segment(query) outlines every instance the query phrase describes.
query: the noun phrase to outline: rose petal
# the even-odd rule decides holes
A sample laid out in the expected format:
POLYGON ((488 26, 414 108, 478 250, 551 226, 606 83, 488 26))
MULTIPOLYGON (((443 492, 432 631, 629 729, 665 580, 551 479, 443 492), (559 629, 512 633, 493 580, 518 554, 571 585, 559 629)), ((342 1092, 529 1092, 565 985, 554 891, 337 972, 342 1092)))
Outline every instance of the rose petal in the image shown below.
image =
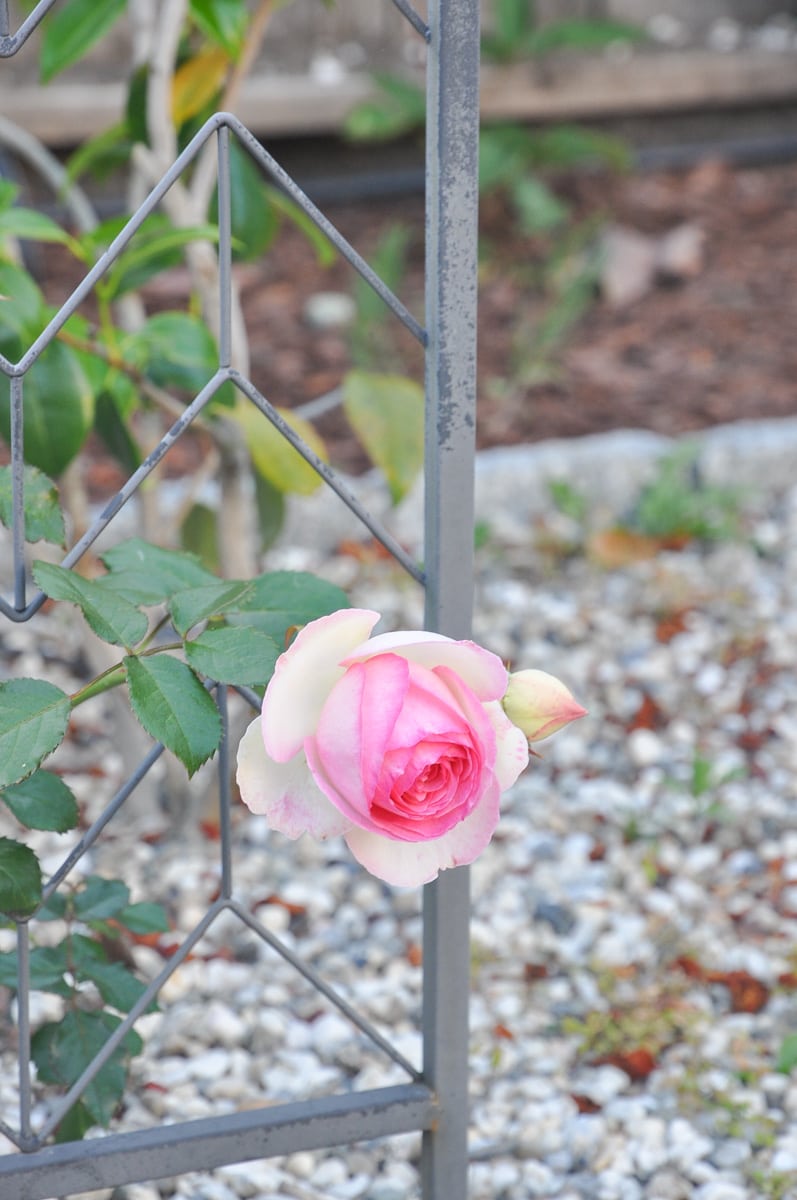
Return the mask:
POLYGON ((493 782, 477 806, 470 815, 440 838, 429 841, 400 842, 370 831, 354 827, 345 834, 347 844, 354 857, 372 874, 395 886, 418 886, 434 880, 440 871, 473 862, 488 844, 498 823, 500 792, 497 782, 493 782))
POLYGON ((405 700, 410 672, 408 664, 397 655, 385 655, 367 664, 353 664, 334 686, 319 718, 315 734, 304 741, 307 760, 317 783, 335 806, 358 824, 374 827, 369 816, 370 803, 389 741, 405 700))
POLYGON ((256 718, 248 727, 239 745, 236 777, 242 800, 253 813, 265 815, 269 826, 290 838, 296 838, 306 832, 315 838, 323 839, 345 833, 351 824, 317 787, 302 751, 284 764, 270 758, 264 747, 260 719, 256 718))
POLYGON ((508 672, 498 656, 470 641, 456 641, 436 633, 412 631, 399 631, 379 635, 352 649, 343 661, 345 665, 384 653, 393 653, 431 669, 438 666, 446 666, 459 675, 481 701, 501 699, 507 690, 508 672))
POLYGON ((344 672, 341 662, 370 632, 380 618, 380 614, 370 610, 346 609, 312 621, 301 630, 289 648, 277 661, 274 674, 267 688, 262 709, 263 739, 267 751, 277 762, 285 762, 301 750, 305 738, 314 732, 321 711, 331 689, 344 672))
POLYGON ((484 704, 484 709, 495 730, 496 736, 496 753, 495 774, 502 792, 511 787, 529 763, 529 752, 528 741, 524 733, 509 720, 504 711, 500 701, 492 701, 484 704))

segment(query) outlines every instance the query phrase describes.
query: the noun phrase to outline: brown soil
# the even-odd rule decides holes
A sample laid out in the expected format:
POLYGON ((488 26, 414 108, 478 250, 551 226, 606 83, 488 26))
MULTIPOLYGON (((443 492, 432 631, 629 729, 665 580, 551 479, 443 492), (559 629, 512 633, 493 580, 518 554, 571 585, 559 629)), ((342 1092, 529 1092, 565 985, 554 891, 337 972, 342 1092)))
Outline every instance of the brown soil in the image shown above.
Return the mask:
MULTIPOLYGON (((797 414, 797 166, 734 170, 719 163, 705 163, 690 171, 610 177, 583 175, 557 181, 579 220, 594 214, 655 237, 687 221, 704 233, 704 258, 693 276, 677 281, 658 280, 645 296, 624 308, 613 308, 598 294, 541 369, 529 355, 535 331, 551 307, 550 288, 544 284, 551 243, 522 236, 502 200, 490 198, 482 207, 478 443, 482 447, 581 435, 621 427, 637 427, 675 434, 738 419, 797 414)), ((254 381, 273 402, 293 407, 337 385, 351 360, 347 333, 312 331, 303 318, 304 305, 312 292, 351 288, 352 272, 344 263, 322 271, 302 237, 290 229, 259 266, 243 268, 245 308, 252 335, 254 381)), ((413 312, 422 313, 423 217, 420 199, 333 210, 329 216, 367 259, 372 256, 380 235, 391 221, 400 220, 412 229, 402 296, 413 312)), ((421 374, 420 353, 410 337, 391 320, 372 338, 373 364, 421 374)), ((335 462, 352 470, 365 464, 340 412, 320 424, 335 462)))
MULTIPOLYGON (((654 237, 688 221, 704 234, 704 256, 694 274, 679 281, 659 279, 641 299, 623 308, 612 307, 596 288, 587 308, 548 355, 543 370, 531 352, 536 332, 551 310, 551 241, 520 235, 516 221, 500 196, 482 204, 477 441, 480 448, 633 427, 674 435, 737 419, 796 415, 797 407, 797 165, 757 169, 735 169, 708 161, 688 172, 655 172, 625 176, 573 175, 553 182, 577 221, 613 222, 654 237)), ((303 404, 336 387, 353 361, 350 330, 312 330, 306 319, 306 302, 317 291, 352 291, 354 272, 345 262, 321 268, 307 239, 288 224, 260 262, 237 267, 251 343, 253 380, 269 401, 288 408, 303 404)), ((399 220, 410 230, 401 297, 415 315, 423 314, 423 206, 419 196, 327 209, 331 220, 368 261, 388 227, 399 220)), ((368 366, 422 377, 422 354, 411 335, 392 317, 372 330, 367 340, 368 366)), ((339 408, 320 419, 319 426, 335 466, 357 472, 369 465, 339 408)), ((185 307, 188 281, 184 269, 166 273, 147 289, 148 308, 185 307)), ((46 273, 52 301, 60 303, 75 284, 74 263, 59 270, 57 254, 49 254, 46 273)), ((197 450, 189 437, 170 450, 168 472, 190 469, 197 450)), ((94 467, 107 466, 106 488, 123 480, 117 468, 95 451, 94 467)))

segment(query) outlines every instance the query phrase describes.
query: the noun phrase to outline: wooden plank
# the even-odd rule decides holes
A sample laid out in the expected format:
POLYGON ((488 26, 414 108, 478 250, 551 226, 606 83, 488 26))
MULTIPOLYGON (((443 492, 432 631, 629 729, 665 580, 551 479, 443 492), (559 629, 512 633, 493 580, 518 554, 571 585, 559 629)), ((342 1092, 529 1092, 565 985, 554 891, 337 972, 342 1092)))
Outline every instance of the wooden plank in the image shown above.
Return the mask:
POLYGON ((484 68, 482 75, 482 115, 488 118, 544 120, 580 118, 651 112, 666 112, 784 102, 797 97, 797 54, 746 50, 738 53, 723 55, 702 51, 634 54, 626 59, 551 57, 541 61, 498 68, 484 68))
MULTIPOLYGON (((484 66, 482 73, 482 113, 485 118, 547 121, 650 112, 668 112, 785 102, 797 99, 797 52, 778 54, 747 50, 742 53, 721 55, 700 51, 635 55, 619 62, 601 58, 561 58, 504 67, 484 66)), ((236 114, 256 133, 265 136, 336 132, 350 108, 374 93, 368 75, 353 72, 332 83, 323 83, 305 75, 258 75, 246 83, 236 114)), ((45 87, 16 81, 4 86, 0 75, 0 112, 52 146, 73 145, 102 130, 122 115, 125 86, 115 82, 80 83, 62 82, 45 87)))

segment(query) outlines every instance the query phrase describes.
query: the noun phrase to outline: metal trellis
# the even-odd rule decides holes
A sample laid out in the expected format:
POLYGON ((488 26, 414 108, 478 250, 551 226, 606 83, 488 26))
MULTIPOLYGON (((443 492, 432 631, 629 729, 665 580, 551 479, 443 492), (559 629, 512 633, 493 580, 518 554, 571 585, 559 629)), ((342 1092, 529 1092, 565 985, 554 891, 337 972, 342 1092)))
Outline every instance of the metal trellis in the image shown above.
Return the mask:
MULTIPOLYGON (((24 488, 22 422, 26 374, 176 180, 209 141, 217 141, 221 328, 218 369, 153 451, 63 559, 63 566, 74 566, 224 383, 230 381, 297 449, 339 497, 426 590, 426 627, 461 639, 470 633, 472 596, 475 393, 479 0, 430 0, 426 20, 405 0, 392 1, 427 44, 426 317, 422 327, 250 132, 232 115, 218 112, 197 133, 104 254, 17 362, 0 357, 0 370, 10 379, 13 506, 13 596, 0 599, 0 613, 13 622, 27 622, 43 604, 43 594, 29 595, 24 556, 24 488), (231 366, 229 139, 236 138, 272 180, 286 190, 426 349, 427 428, 424 572, 348 491, 344 482, 305 445, 254 385, 231 366)), ((231 1163, 414 1131, 422 1131, 422 1181, 425 1200, 463 1200, 467 1193, 467 1080, 469 940, 469 876, 466 868, 448 872, 424 889, 423 1067, 419 1073, 357 1010, 236 900, 231 856, 229 754, 226 733, 218 757, 220 801, 220 894, 73 1087, 53 1105, 45 1125, 34 1130, 31 1122, 29 921, 18 924, 19 1121, 15 1129, 0 1122, 0 1131, 23 1152, 0 1157, 0 1197, 30 1200, 210 1169, 231 1163), (181 962, 222 912, 232 913, 302 974, 409 1076, 401 1085, 246 1111, 60 1145, 46 1144, 53 1131, 181 962)), ((45 885, 46 900, 99 837, 155 763, 164 748, 156 745, 45 885)), ((7 4, 0 0, 0 58, 15 55, 56 0, 38 3, 15 33, 9 33, 7 4)), ((216 697, 226 730, 226 688, 217 686, 216 697)))

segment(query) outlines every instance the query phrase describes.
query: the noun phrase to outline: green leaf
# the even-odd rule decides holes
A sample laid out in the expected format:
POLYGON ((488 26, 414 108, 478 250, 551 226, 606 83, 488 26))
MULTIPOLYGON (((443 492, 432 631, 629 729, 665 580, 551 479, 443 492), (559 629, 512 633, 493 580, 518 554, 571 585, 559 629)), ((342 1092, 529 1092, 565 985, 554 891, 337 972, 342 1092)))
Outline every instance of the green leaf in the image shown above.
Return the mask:
POLYGON ((189 9, 191 16, 204 35, 216 44, 222 47, 234 60, 238 57, 243 47, 248 27, 247 12, 240 0, 190 0, 189 9))
POLYGON ((196 557, 187 553, 160 548, 136 537, 125 541, 103 553, 102 559, 111 574, 103 580, 103 585, 112 587, 124 595, 127 588, 138 596, 145 593, 149 600, 136 599, 135 603, 155 603, 166 600, 177 591, 189 588, 218 583, 218 579, 203 567, 196 557))
POLYGON ((3 351, 9 358, 22 352, 21 345, 14 350, 7 340, 10 334, 23 342, 31 340, 39 333, 43 323, 41 319, 44 302, 42 294, 28 273, 12 263, 0 262, 0 333, 3 337, 3 351))
POLYGON ((261 548, 265 550, 273 544, 283 527, 286 507, 284 493, 274 486, 259 473, 255 471, 254 475, 255 489, 255 499, 257 511, 258 526, 261 548))
POLYGON ((0 683, 0 787, 6 787, 28 777, 38 767, 42 760, 58 746, 64 737, 70 714, 70 699, 60 688, 44 680, 21 678, 0 683))
MULTIPOLYGON (((55 341, 45 349, 31 368, 25 380, 23 423, 25 454, 26 461, 49 475, 58 476, 81 448, 91 428, 93 418, 94 400, 92 391, 76 354, 61 342, 55 341)), ((0 430, 7 441, 10 437, 10 392, 8 379, 3 378, 0 387, 0 430)))
POLYGON ((493 13, 493 20, 496 33, 504 42, 515 44, 526 32, 532 25, 532 16, 528 0, 494 0, 493 13))
POLYGON ((96 178, 102 178, 128 161, 132 146, 127 123, 124 119, 83 142, 69 157, 66 164, 68 178, 71 183, 75 182, 83 175, 89 172, 96 178))
POLYGON ((640 28, 623 22, 591 19, 553 22, 536 29, 524 38, 521 50, 527 54, 540 55, 559 50, 574 50, 579 51, 599 49, 619 41, 638 41, 646 36, 640 28))
POLYGON ((532 236, 552 231, 562 224, 568 216, 569 210, 544 183, 534 177, 527 175, 515 179, 510 186, 511 197, 518 214, 520 226, 523 232, 532 236))
POLYGON ((51 598, 69 602, 78 606, 90 627, 101 640, 130 648, 140 642, 148 631, 148 618, 126 599, 95 581, 86 579, 71 570, 37 560, 33 566, 33 576, 39 587, 51 598))
POLYGON ((786 1036, 781 1044, 777 1059, 775 1066, 775 1070, 784 1074, 790 1074, 797 1066, 797 1032, 786 1036))
POLYGON ((138 1001, 145 990, 145 984, 130 973, 122 963, 103 963, 97 962, 88 965, 80 971, 81 978, 90 980, 97 986, 104 1003, 124 1013, 128 1013, 138 1001))
POLYGON ((74 912, 79 919, 86 922, 106 920, 115 916, 128 906, 130 898, 129 889, 121 880, 92 876, 87 879, 85 886, 76 894, 74 902, 74 912))
POLYGON ((531 135, 535 166, 549 168, 566 168, 594 163, 603 164, 617 170, 628 170, 631 160, 628 144, 621 138, 581 126, 558 125, 547 129, 536 131, 531 135))
POLYGON ((536 162, 534 135, 520 125, 499 125, 486 128, 481 131, 479 143, 479 189, 482 194, 509 184, 536 162))
POLYGON ((193 504, 188 511, 180 527, 180 544, 182 548, 196 556, 206 568, 216 573, 220 573, 220 563, 218 539, 219 531, 219 515, 216 510, 206 504, 193 504))
POLYGON ((107 33, 126 8, 126 0, 65 0, 45 23, 40 55, 40 69, 42 81, 48 83, 55 75, 85 56, 89 49, 107 33))
POLYGON ((221 724, 218 711, 211 697, 188 666, 166 654, 144 658, 128 657, 125 661, 132 707, 140 723, 151 736, 160 741, 182 761, 190 776, 217 750, 221 735, 221 724))
MULTIPOLYGON (((24 524, 25 540, 32 543, 41 540, 63 546, 65 542, 65 527, 57 489, 52 481, 35 467, 24 466, 24 524)), ((13 522, 12 489, 12 467, 0 467, 0 522, 10 528, 13 522)))
POLYGON ((349 599, 341 589, 311 574, 300 572, 279 571, 266 573, 252 580, 252 591, 245 597, 239 614, 227 613, 227 623, 254 627, 270 635, 279 647, 284 647, 287 632, 293 626, 306 624, 316 618, 349 606, 349 599))
POLYGON ((318 264, 323 267, 332 266, 337 260, 338 251, 305 211, 289 197, 274 187, 265 185, 265 193, 268 203, 275 212, 291 221, 310 243, 314 249, 318 264))
POLYGON ((82 1101, 78 1101, 70 1109, 59 1123, 55 1131, 54 1138, 56 1143, 63 1144, 82 1140, 87 1132, 92 1128, 95 1123, 94 1119, 86 1106, 82 1101))
POLYGON ((114 299, 127 292, 141 288, 144 283, 167 268, 180 265, 182 261, 182 251, 185 246, 195 241, 209 241, 215 243, 218 239, 218 230, 215 224, 202 224, 190 227, 176 227, 160 214, 152 214, 143 224, 107 274, 103 286, 109 299, 114 299))
POLYGON ((239 608, 241 602, 252 589, 252 583, 248 581, 217 581, 212 584, 188 589, 175 593, 171 598, 169 606, 175 628, 183 636, 196 625, 231 608, 239 608))
POLYGON ((423 90, 413 83, 388 73, 375 73, 374 78, 381 90, 381 95, 371 101, 364 102, 353 109, 344 120, 343 129, 345 136, 354 141, 384 141, 399 137, 423 126, 425 118, 425 95, 423 90))
POLYGON ((0 840, 0 912, 11 917, 24 917, 33 912, 41 899, 42 887, 41 871, 38 860, 31 849, 11 839, 3 837, 0 840))
POLYGON ((135 977, 122 963, 109 961, 103 948, 93 939, 77 935, 70 938, 70 967, 78 981, 89 981, 95 984, 105 1004, 126 1013, 137 1003, 145 989, 145 984, 135 977))
POLYGON ((79 818, 78 805, 73 793, 60 777, 44 770, 37 770, 26 779, 2 790, 0 797, 21 824, 30 829, 64 832, 75 827, 79 818))
MULTIPOLYGON (((66 996, 70 994, 71 988, 63 979, 68 967, 66 942, 53 947, 33 947, 30 952, 30 985, 32 989, 66 996)), ((0 985, 4 986, 16 991, 18 987, 18 974, 17 951, 0 954, 0 985)))
MULTIPOLYGON (((406 271, 407 252, 412 234, 410 227, 401 223, 393 223, 381 237, 373 254, 370 264, 375 272, 392 291, 397 292, 406 271)), ((391 318, 391 314, 385 303, 365 279, 358 274, 355 279, 353 291, 359 321, 369 325, 374 322, 383 322, 391 318)), ((365 329, 365 337, 370 331, 365 329)))
MULTIPOLYGON (((262 255, 272 243, 279 229, 279 219, 260 170, 249 155, 237 141, 232 141, 230 148, 231 225, 234 242, 233 252, 236 259, 250 262, 262 255)), ((214 193, 208 214, 210 221, 218 221, 218 200, 214 193)))
MULTIPOLYGON (((101 1050, 120 1022, 119 1018, 107 1012, 87 1012, 71 1009, 60 1021, 44 1024, 31 1039, 31 1052, 41 1081, 68 1088, 78 1079, 87 1065, 101 1050)), ((95 1123, 107 1127, 124 1092, 126 1077, 126 1060, 131 1054, 140 1053, 141 1040, 131 1031, 83 1093, 82 1101, 95 1123)))
MULTIPOLYGON (((128 474, 132 474, 140 465, 142 460, 141 452, 130 431, 129 424, 123 418, 123 409, 128 406, 119 403, 120 397, 106 390, 96 395, 95 430, 108 450, 128 474)), ((119 383, 130 384, 129 380, 117 372, 119 383)))
POLYGON ((218 682, 244 686, 255 686, 267 683, 273 673, 274 667, 281 650, 273 638, 257 629, 239 626, 207 630, 195 639, 185 644, 186 659, 192 668, 209 679, 218 682))
POLYGON ((132 357, 138 367, 160 386, 175 388, 195 395, 218 369, 218 350, 213 336, 200 318, 182 312, 164 312, 150 318, 140 330, 128 340, 125 350, 126 357, 132 357))
POLYGON ((73 239, 67 232, 45 215, 34 210, 23 207, 14 207, 0 213, 0 240, 4 237, 15 237, 25 240, 72 245, 73 239))
POLYGON ((407 493, 423 464, 424 446, 424 391, 418 384, 407 378, 355 370, 347 373, 343 385, 343 405, 346 416, 373 462, 384 472, 393 502, 397 503, 407 493))
POLYGON ((19 193, 20 189, 18 185, 6 179, 0 179, 0 212, 4 212, 12 206, 19 193))
POLYGON ((144 901, 129 905, 116 914, 115 919, 118 923, 133 933, 139 935, 169 931, 170 927, 169 920, 163 907, 157 903, 144 901))

